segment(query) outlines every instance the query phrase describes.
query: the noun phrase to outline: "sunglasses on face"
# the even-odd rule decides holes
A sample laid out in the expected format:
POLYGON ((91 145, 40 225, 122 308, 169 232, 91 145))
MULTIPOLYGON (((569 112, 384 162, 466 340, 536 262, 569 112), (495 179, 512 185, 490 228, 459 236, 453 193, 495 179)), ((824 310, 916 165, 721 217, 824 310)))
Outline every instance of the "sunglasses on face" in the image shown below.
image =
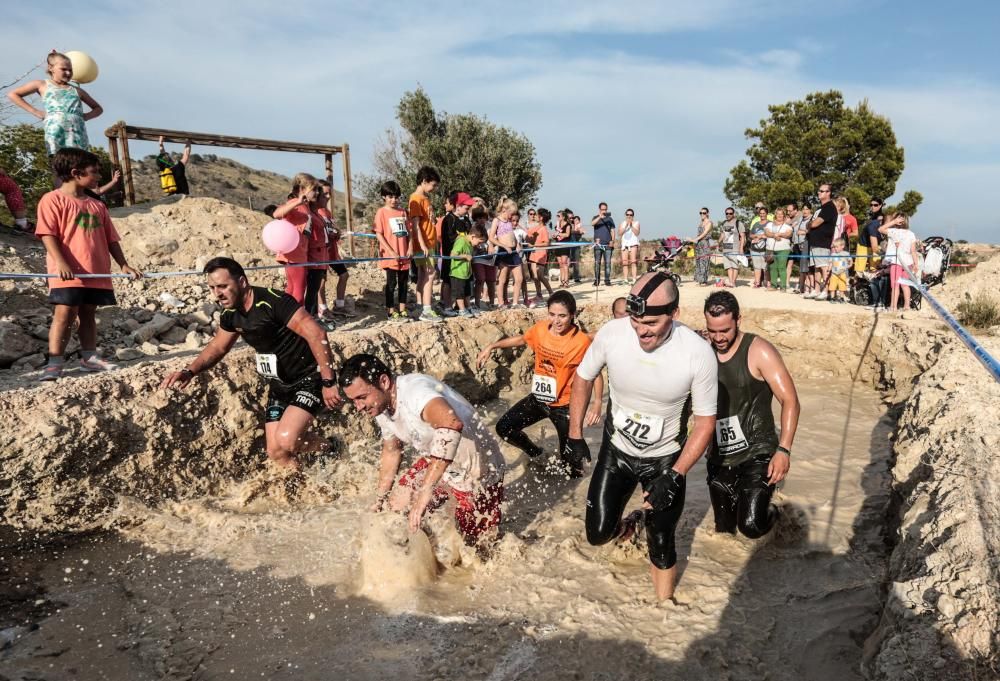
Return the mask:
POLYGON ((705 211, 699 211, 699 214, 702 215, 706 215, 709 214, 705 211))
POLYGON ((632 213, 626 213, 626 217, 632 217, 635 215, 632 213))

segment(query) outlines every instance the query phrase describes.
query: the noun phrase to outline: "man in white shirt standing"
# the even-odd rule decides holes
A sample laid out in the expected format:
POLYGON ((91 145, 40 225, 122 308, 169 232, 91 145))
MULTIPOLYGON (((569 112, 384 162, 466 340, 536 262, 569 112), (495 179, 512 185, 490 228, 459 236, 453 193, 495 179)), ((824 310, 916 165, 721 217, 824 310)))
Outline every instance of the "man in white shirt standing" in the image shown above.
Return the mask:
POLYGON ((684 507, 685 476, 715 436, 718 367, 712 348, 696 332, 676 321, 679 299, 677 287, 664 273, 649 273, 639 279, 626 300, 629 317, 610 321, 600 329, 577 370, 571 394, 569 434, 564 459, 590 460, 589 449, 582 437, 583 420, 594 380, 607 365, 613 415, 606 422, 601 448, 588 493, 586 520, 587 540, 595 546, 626 537, 635 531, 633 515, 623 521, 623 512, 636 486, 641 484, 645 500, 643 511, 654 590, 659 600, 672 599, 676 580, 675 528, 684 507), (688 419, 693 411, 695 428, 688 435, 688 419))

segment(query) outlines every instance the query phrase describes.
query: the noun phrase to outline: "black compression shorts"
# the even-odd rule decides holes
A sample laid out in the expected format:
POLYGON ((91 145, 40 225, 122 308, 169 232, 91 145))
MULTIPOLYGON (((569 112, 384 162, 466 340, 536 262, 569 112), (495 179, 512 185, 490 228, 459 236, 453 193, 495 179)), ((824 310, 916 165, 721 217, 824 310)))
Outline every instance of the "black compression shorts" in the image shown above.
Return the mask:
MULTIPOLYGON (((586 530, 588 542, 593 545, 605 544, 617 536, 623 512, 638 483, 645 491, 653 481, 666 473, 676 460, 677 455, 646 458, 636 457, 623 453, 610 443, 610 433, 606 428, 597 462, 594 469, 588 493, 586 513, 586 530)), ((685 494, 685 482, 682 477, 682 488, 671 506, 661 511, 648 510, 644 512, 649 559, 658 569, 669 569, 677 563, 674 537, 676 526, 683 510, 685 494)))
POLYGON ((83 287, 63 287, 51 289, 48 298, 49 303, 55 305, 63 305, 75 307, 87 305, 98 306, 105 306, 116 305, 114 290, 83 287))
POLYGON ((772 528, 778 513, 770 504, 775 486, 769 485, 767 472, 772 454, 755 456, 735 466, 725 466, 723 461, 708 460, 707 465, 709 491, 715 517, 716 531, 734 534, 737 530, 748 538, 755 539, 765 535, 772 528))
POLYGON ((318 374, 314 376, 308 376, 292 384, 284 384, 278 381, 271 381, 269 385, 268 398, 265 415, 265 424, 279 421, 288 406, 294 406, 304 410, 315 416, 324 408, 320 378, 318 374))

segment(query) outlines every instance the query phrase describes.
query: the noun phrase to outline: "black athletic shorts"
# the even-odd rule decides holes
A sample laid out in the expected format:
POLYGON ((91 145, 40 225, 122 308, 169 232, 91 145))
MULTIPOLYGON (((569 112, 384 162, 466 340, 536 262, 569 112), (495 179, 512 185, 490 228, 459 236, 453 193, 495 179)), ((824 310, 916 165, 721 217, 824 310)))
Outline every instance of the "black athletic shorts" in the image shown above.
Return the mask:
POLYGON ((348 270, 346 265, 342 263, 336 263, 329 266, 331 270, 335 272, 338 276, 341 275, 346 274, 348 270))
POLYGON ((502 247, 498 247, 495 263, 497 267, 506 267, 511 268, 520 267, 522 261, 521 254, 515 250, 509 251, 502 247))
POLYGON ((472 282, 471 278, 462 279, 452 276, 450 280, 452 299, 467 298, 472 295, 472 282))
POLYGON ((80 287, 50 288, 48 300, 50 304, 71 306, 76 307, 83 305, 104 306, 116 305, 116 299, 113 290, 107 289, 80 287))
POLYGON ((292 406, 298 407, 315 416, 324 408, 321 379, 318 374, 314 376, 308 376, 292 384, 285 384, 273 380, 269 383, 268 398, 265 414, 265 424, 279 421, 287 407, 292 406))

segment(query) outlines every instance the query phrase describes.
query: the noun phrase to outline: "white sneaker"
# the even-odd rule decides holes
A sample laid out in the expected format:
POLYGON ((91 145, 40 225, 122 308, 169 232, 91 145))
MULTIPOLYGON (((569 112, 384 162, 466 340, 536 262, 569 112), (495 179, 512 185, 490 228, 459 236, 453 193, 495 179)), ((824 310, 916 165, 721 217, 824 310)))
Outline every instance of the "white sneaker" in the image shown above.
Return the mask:
POLYGON ((88 359, 80 359, 80 365, 81 369, 88 372, 97 372, 114 370, 118 368, 117 365, 110 363, 95 355, 88 359))
POLYGON ((38 379, 40 381, 55 381, 61 377, 63 370, 63 365, 46 365, 38 379))

